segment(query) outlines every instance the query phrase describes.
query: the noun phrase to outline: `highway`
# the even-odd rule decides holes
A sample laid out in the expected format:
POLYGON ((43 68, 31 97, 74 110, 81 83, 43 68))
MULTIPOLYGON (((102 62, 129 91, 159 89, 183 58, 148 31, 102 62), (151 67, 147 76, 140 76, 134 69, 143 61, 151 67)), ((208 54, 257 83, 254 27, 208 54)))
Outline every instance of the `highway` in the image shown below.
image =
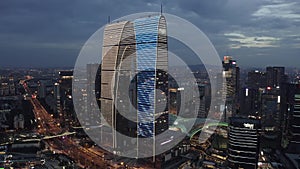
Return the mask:
MULTIPOLYGON (((77 143, 68 136, 60 137, 57 136, 63 136, 63 131, 58 121, 50 115, 47 111, 35 97, 29 97, 30 101, 33 106, 33 110, 35 117, 38 121, 38 125, 37 132, 42 135, 49 135, 44 138, 48 139, 44 141, 50 146, 50 149, 55 150, 64 154, 70 157, 76 161, 80 166, 87 168, 108 168, 108 166, 114 166, 108 163, 103 159, 104 153, 100 151, 100 149, 95 150, 95 149, 91 150, 82 146, 77 143)), ((24 83, 23 85, 26 92, 31 96, 32 94, 28 86, 24 83)))

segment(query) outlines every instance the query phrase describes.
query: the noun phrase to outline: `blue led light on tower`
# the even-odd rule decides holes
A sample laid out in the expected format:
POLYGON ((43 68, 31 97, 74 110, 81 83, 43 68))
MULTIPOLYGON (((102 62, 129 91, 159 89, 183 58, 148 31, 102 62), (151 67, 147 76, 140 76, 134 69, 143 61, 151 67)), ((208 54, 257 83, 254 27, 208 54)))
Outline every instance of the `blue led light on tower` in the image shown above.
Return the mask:
POLYGON ((134 27, 136 39, 137 70, 138 72, 137 81, 137 88, 138 126, 138 135, 142 137, 152 137, 154 133, 154 120, 155 109, 154 105, 155 101, 155 95, 154 95, 156 87, 155 79, 156 79, 157 44, 158 40, 158 27, 160 16, 151 17, 138 19, 134 21, 134 27))

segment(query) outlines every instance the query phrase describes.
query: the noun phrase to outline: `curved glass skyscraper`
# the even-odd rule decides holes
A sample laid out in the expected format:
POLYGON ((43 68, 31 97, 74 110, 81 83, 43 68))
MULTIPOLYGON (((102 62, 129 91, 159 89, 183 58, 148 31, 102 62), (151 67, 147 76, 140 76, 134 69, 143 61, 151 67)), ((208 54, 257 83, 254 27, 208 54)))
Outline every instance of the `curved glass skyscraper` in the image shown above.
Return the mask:
POLYGON ((103 43, 101 77, 101 91, 100 102, 101 112, 108 125, 113 127, 116 131, 112 131, 112 141, 114 149, 129 143, 126 141, 117 139, 118 132, 128 136, 132 138, 154 138, 151 146, 154 154, 155 150, 155 135, 162 133, 168 129, 168 65, 167 42, 166 20, 163 16, 158 15, 135 19, 134 21, 126 21, 109 24, 105 27, 103 43))

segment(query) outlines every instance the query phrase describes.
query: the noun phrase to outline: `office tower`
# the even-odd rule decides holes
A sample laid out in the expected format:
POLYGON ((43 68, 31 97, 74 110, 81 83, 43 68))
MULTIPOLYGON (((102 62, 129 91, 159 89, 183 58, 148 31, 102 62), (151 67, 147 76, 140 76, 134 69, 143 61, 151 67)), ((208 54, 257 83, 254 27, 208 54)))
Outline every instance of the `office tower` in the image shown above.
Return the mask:
POLYGON ((63 112, 58 112, 60 113, 68 120, 75 120, 76 118, 73 106, 72 93, 72 89, 73 71, 71 70, 63 70, 58 72, 59 76, 58 83, 54 85, 54 89, 56 85, 58 89, 57 90, 59 94, 60 104, 57 104, 62 111, 63 109, 63 112))
POLYGON ((60 97, 66 97, 71 96, 72 92, 72 85, 73 75, 73 71, 71 70, 62 70, 64 71, 59 71, 58 73, 59 77, 58 78, 58 82, 60 86, 61 94, 64 94, 60 97))
POLYGON ((256 89, 245 87, 242 89, 241 96, 241 102, 240 100, 241 108, 241 114, 248 116, 248 115, 255 116, 259 115, 260 107, 260 90, 258 89, 256 89))
POLYGON ((87 109, 87 114, 89 114, 89 119, 90 125, 94 126, 95 125, 100 125, 98 124, 100 117, 100 115, 96 110, 98 106, 97 105, 97 99, 99 99, 99 90, 100 86, 98 82, 97 91, 96 88, 96 81, 100 80, 100 73, 98 73, 99 68, 99 64, 93 63, 95 64, 87 64, 87 91, 86 93, 87 97, 86 101, 87 99, 86 107, 87 105, 86 111, 87 109))
POLYGON ((248 72, 247 82, 246 83, 246 87, 243 88, 241 93, 240 96, 241 112, 245 113, 243 114, 246 115, 257 116, 261 109, 261 95, 263 90, 265 90, 267 85, 266 80, 266 73, 262 72, 258 70, 256 70, 248 72))
POLYGON ((53 96, 54 92, 54 87, 53 80, 51 79, 41 79, 36 83, 38 84, 37 89, 37 97, 42 104, 47 105, 51 108, 52 111, 53 109, 55 114, 56 112, 55 107, 57 106, 53 96))
POLYGON ((181 106, 181 101, 185 99, 182 99, 181 96, 184 91, 184 88, 170 88, 169 91, 169 113, 177 116, 180 110, 181 106))
MULTIPOLYGON (((101 78, 101 84, 100 105, 101 113, 107 125, 111 126, 121 133, 133 138, 152 138, 168 129, 168 96, 168 65, 166 27, 166 22, 164 16, 148 16, 150 17, 140 18, 133 21, 126 21, 109 24, 105 27, 104 34, 102 55, 101 78)), ((118 148, 130 143, 126 140, 118 140, 117 133, 112 130, 112 148, 118 148)), ((151 153, 155 155, 155 142, 149 143, 151 153)), ((140 148, 137 152, 147 151, 150 149, 146 147, 140 148)))
POLYGON ((223 65, 223 78, 227 79, 226 80, 226 98, 225 107, 224 120, 227 121, 229 117, 230 117, 236 114, 237 110, 238 102, 237 102, 239 94, 238 95, 239 87, 239 67, 237 67, 236 61, 230 56, 224 56, 223 65))
POLYGON ((217 89, 220 89, 215 92, 216 93, 211 93, 216 96, 212 98, 215 99, 211 101, 217 103, 215 107, 214 106, 212 111, 216 113, 214 114, 219 114, 224 117, 226 115, 224 115, 226 111, 225 106, 226 102, 225 104, 227 94, 226 91, 227 86, 226 85, 226 80, 224 76, 224 72, 222 73, 218 73, 216 79, 217 89))
POLYGON ((282 104, 281 109, 283 115, 282 130, 283 131, 282 136, 282 146, 287 149, 286 152, 294 154, 299 154, 300 152, 300 99, 300 84, 284 84, 282 88, 283 92, 281 96, 282 100, 282 104))
POLYGON ((280 142, 274 140, 278 139, 277 140, 281 139, 281 133, 280 135, 281 127, 281 121, 282 119, 280 110, 281 98, 279 91, 279 89, 273 89, 267 88, 265 94, 264 92, 261 96, 261 108, 260 112, 262 130, 264 134, 262 135, 266 138, 273 141, 274 144, 270 145, 267 146, 270 147, 277 148, 280 146, 280 142))
POLYGON ((60 94, 60 87, 59 83, 55 83, 54 86, 54 98, 55 104, 54 109, 54 113, 59 114, 60 114, 61 108, 61 102, 60 97, 61 99, 60 94))
POLYGON ((211 85, 209 84, 205 84, 205 93, 204 91, 205 95, 204 93, 205 100, 204 98, 205 104, 205 109, 206 115, 207 117, 210 109, 210 107, 212 98, 211 89, 211 85))
POLYGON ((237 169, 238 168, 253 169, 257 168, 257 165, 259 153, 259 138, 260 124, 259 120, 240 117, 231 117, 230 119, 229 117, 228 148, 228 162, 229 168, 237 169))
POLYGON ((198 112, 198 118, 206 118, 207 116, 206 107, 205 103, 206 105, 206 95, 207 97, 206 90, 207 86, 204 84, 198 84, 199 92, 200 100, 200 104, 198 112))
POLYGON ((287 76, 285 74, 285 68, 283 67, 268 67, 266 68, 267 82, 267 86, 273 88, 279 86, 281 86, 281 83, 287 82, 287 76))
POLYGON ((43 80, 40 80, 38 86, 38 97, 41 99, 45 99, 47 92, 47 81, 43 80))
POLYGON ((251 89, 256 89, 263 88, 267 87, 267 76, 265 72, 262 72, 258 70, 256 70, 248 72, 247 87, 251 89))

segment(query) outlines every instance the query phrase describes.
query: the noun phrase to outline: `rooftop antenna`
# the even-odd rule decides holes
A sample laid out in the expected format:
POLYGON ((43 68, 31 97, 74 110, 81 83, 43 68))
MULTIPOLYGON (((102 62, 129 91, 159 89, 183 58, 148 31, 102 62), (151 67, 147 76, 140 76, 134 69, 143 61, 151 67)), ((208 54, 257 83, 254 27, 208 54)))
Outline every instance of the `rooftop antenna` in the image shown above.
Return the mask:
POLYGON ((163 6, 161 1, 160 13, 162 16, 163 10, 163 6))

